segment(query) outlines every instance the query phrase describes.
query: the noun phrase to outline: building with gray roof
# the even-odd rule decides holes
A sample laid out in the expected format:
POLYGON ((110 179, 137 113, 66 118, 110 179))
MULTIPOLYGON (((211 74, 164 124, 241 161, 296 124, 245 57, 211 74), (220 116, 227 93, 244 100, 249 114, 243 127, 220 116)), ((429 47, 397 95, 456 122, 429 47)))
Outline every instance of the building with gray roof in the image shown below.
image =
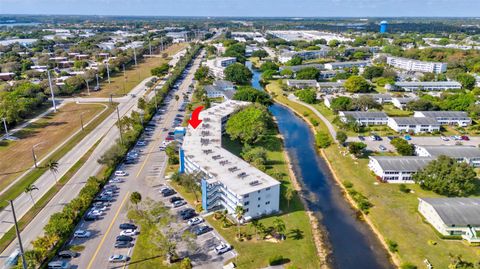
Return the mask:
POLYGON ((397 132, 402 133, 425 133, 440 132, 441 125, 435 118, 431 118, 423 117, 425 118, 415 117, 389 117, 387 125, 391 128, 397 132))
POLYGON ((461 83, 454 81, 407 81, 403 82, 396 82, 392 85, 387 85, 386 89, 394 91, 402 90, 411 92, 414 91, 443 91, 453 89, 461 89, 461 83))
POLYGON ((340 111, 339 114, 340 119, 344 122, 348 122, 351 119, 355 120, 358 123, 362 125, 368 126, 369 125, 386 125, 388 122, 388 117, 386 113, 382 112, 359 111, 340 111))
POLYGON ((480 238, 476 235, 480 233, 480 198, 419 198, 418 210, 423 216, 437 231, 446 236, 459 236, 471 243, 480 243, 480 238))
POLYGON ((383 182, 394 183, 412 183, 414 182, 412 178, 413 174, 422 169, 431 162, 434 158, 430 157, 410 156, 370 156, 368 165, 369 169, 373 171, 377 177, 377 179, 383 182))
POLYGON ((465 127, 471 124, 472 120, 465 111, 415 111, 413 116, 416 117, 428 117, 435 118, 440 124, 445 125, 456 125, 461 127, 465 127))
POLYGON ((428 157, 432 157, 436 158, 442 155, 444 155, 457 160, 459 162, 465 162, 474 167, 480 167, 480 150, 478 147, 470 146, 445 145, 423 145, 421 146, 417 145, 415 149, 416 155, 421 156, 428 157))

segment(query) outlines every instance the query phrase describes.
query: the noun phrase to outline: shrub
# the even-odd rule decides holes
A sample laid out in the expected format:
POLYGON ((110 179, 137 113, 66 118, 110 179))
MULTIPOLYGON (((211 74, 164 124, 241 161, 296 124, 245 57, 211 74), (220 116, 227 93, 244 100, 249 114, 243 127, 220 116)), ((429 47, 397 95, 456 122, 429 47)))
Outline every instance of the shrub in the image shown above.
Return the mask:
POLYGON ((312 118, 311 117, 310 122, 311 122, 314 127, 315 125, 315 127, 319 125, 319 123, 316 119, 312 118))
POLYGON ((398 243, 392 240, 388 239, 387 238, 386 244, 387 242, 388 249, 392 252, 398 252, 398 243))
POLYGON ((413 264, 406 262, 408 263, 404 263, 399 267, 402 269, 417 269, 417 266, 413 265, 413 264))
POLYGON ((344 181, 343 183, 344 187, 348 189, 348 188, 352 188, 353 187, 353 183, 349 181, 344 181))
POLYGON ((315 139, 316 143, 319 148, 326 148, 331 145, 332 142, 328 133, 324 132, 318 132, 315 137, 315 139))
POLYGON ((404 193, 409 193, 410 191, 410 189, 404 184, 400 184, 399 186, 399 190, 404 193))

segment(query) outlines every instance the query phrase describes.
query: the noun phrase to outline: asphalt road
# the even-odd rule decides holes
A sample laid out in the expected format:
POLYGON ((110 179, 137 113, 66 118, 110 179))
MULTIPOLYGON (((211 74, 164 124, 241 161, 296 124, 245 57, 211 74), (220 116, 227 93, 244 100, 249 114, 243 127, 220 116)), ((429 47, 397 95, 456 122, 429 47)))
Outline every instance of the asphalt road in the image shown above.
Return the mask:
MULTIPOLYGON (((146 146, 136 147, 135 149, 141 152, 137 164, 119 166, 119 169, 127 172, 128 176, 122 178, 126 181, 116 184, 120 189, 115 201, 100 219, 94 222, 88 222, 82 221, 77 229, 89 230, 93 236, 88 239, 71 239, 70 244, 81 244, 85 247, 80 256, 70 261, 74 268, 126 268, 129 264, 112 264, 108 263, 108 257, 114 254, 132 255, 133 248, 114 249, 115 240, 120 232, 118 227, 121 223, 128 222, 127 213, 129 195, 134 191, 141 192, 143 199, 147 197, 156 200, 161 200, 168 204, 168 198, 160 198, 159 188, 167 184, 164 176, 167 159, 165 153, 159 149, 167 134, 163 129, 173 130, 171 127, 178 110, 180 102, 176 102, 173 98, 165 107, 166 113, 162 115, 160 120, 155 120, 156 126, 150 137, 143 138, 148 142, 146 146)), ((179 243, 176 250, 181 254, 191 256, 197 268, 222 268, 224 260, 232 258, 236 254, 232 251, 219 256, 213 252, 213 247, 223 240, 216 231, 211 231, 198 237, 195 241, 197 247, 192 252, 185 244, 179 243)), ((192 81, 194 73, 200 62, 198 57, 177 93, 180 97, 187 90, 192 81)), ((170 225, 178 234, 188 228, 184 221, 178 220, 170 225)), ((173 214, 187 206, 183 206, 172 210, 173 214)))
MULTIPOLYGON (((107 119, 100 124, 78 144, 58 161, 59 164, 58 171, 55 176, 51 173, 47 172, 40 177, 34 184, 40 189, 32 193, 34 199, 37 200, 43 196, 55 183, 55 178, 60 178, 96 143, 100 141, 88 160, 86 162, 72 178, 67 185, 62 188, 57 194, 48 204, 25 228, 21 234, 24 247, 28 249, 30 247, 30 243, 43 233, 43 228, 52 214, 61 211, 64 205, 77 196, 80 190, 90 176, 94 175, 100 171, 101 167, 96 161, 107 149, 111 147, 119 136, 118 130, 115 126, 117 119, 117 113, 112 113, 107 119)), ((119 98, 119 105, 118 106, 121 117, 130 113, 137 108, 138 99, 144 95, 145 91, 145 84, 153 77, 149 77, 144 80, 131 91, 129 95, 119 98)), ((17 218, 20 219, 32 206, 31 198, 27 194, 23 193, 13 201, 14 202, 17 218)), ((6 208, 0 212, 0 237, 13 226, 13 219, 10 208, 6 208)), ((16 239, 7 249, 0 254, 0 265, 18 247, 16 239)), ((100 100, 84 98, 79 98, 77 102, 97 102, 100 100)), ((173 64, 177 62, 179 57, 174 57, 173 64)), ((154 93, 152 92, 148 95, 152 97, 154 93)), ((116 97, 113 101, 117 101, 116 97)))

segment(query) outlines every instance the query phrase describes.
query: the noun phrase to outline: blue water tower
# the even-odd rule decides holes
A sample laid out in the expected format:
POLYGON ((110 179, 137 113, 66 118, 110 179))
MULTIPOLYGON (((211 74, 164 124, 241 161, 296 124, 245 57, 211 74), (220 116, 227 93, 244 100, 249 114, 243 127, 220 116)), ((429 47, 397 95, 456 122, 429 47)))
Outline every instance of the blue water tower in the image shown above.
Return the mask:
POLYGON ((388 24, 387 21, 383 20, 385 21, 381 21, 380 24, 380 33, 385 33, 387 32, 387 28, 388 24))

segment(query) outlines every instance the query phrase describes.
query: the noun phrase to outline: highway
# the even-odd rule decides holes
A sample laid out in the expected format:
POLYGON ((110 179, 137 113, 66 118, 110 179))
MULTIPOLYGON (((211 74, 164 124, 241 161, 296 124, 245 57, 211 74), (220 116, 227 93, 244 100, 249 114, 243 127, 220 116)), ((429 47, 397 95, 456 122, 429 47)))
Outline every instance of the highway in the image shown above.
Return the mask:
MULTIPOLYGON (((143 138, 147 142, 147 146, 138 146, 134 149, 141 152, 137 163, 128 165, 123 164, 117 169, 128 172, 128 176, 122 177, 125 182, 116 184, 119 188, 119 193, 116 200, 104 214, 101 219, 93 222, 82 221, 76 229, 89 230, 93 235, 87 239, 71 239, 70 244, 82 244, 85 248, 79 257, 70 261, 74 268, 84 268, 88 269, 101 268, 126 268, 129 264, 111 264, 108 260, 109 256, 116 254, 131 256, 133 251, 133 247, 122 249, 114 248, 115 241, 120 232, 118 227, 121 223, 128 222, 126 215, 129 207, 129 196, 133 191, 141 192, 144 201, 147 197, 155 200, 162 200, 169 206, 168 198, 161 198, 159 188, 167 184, 164 175, 167 162, 166 154, 158 148, 167 137, 167 132, 163 131, 166 127, 170 132, 175 117, 178 112, 178 108, 181 102, 177 102, 174 99, 163 107, 167 111, 153 122, 157 125, 151 135, 143 138)), ((191 256, 194 264, 199 268, 221 268, 225 260, 233 258, 236 254, 233 250, 218 257, 213 251, 213 247, 223 240, 214 230, 200 236, 195 240, 197 247, 195 251, 188 251, 184 242, 178 242, 177 249, 179 253, 191 256)), ((200 62, 200 56, 194 62, 190 71, 180 86, 177 93, 180 97, 186 92, 193 79, 193 75, 200 62)), ((187 228, 184 221, 178 220, 174 223, 170 223, 170 227, 180 234, 187 228)), ((178 208, 171 211, 178 211, 178 208)))
MULTIPOLYGON (((64 205, 77 196, 81 188, 89 177, 98 173, 101 168, 97 160, 107 149, 111 147, 119 136, 119 132, 115 125, 117 121, 117 113, 112 113, 106 120, 101 123, 78 144, 73 148, 59 160, 58 172, 54 175, 48 171, 41 176, 34 184, 40 189, 31 193, 35 201, 39 199, 54 186, 56 178, 60 178, 86 153, 99 141, 97 146, 87 161, 77 172, 72 178, 57 194, 39 214, 25 228, 21 234, 24 247, 28 248, 31 242, 39 236, 43 234, 43 228, 53 213, 61 211, 64 205)), ((145 85, 153 77, 148 77, 135 87, 132 90, 129 95, 119 98, 114 98, 114 102, 118 102, 118 108, 121 117, 130 113, 137 108, 138 100, 144 95, 146 86, 145 85)), ((14 200, 16 214, 18 219, 25 215, 33 205, 29 195, 23 193, 14 200)), ((0 237, 13 226, 13 218, 9 207, 0 212, 0 237)), ((17 241, 15 240, 0 256, 0 265, 17 247, 17 241)), ((76 101, 83 103, 105 101, 96 98, 77 98, 76 101)), ((177 64, 179 56, 174 56, 171 63, 177 64)), ((152 91, 147 99, 152 97, 154 93, 152 91)), ((180 51, 177 55, 184 54, 184 51, 180 51)))

